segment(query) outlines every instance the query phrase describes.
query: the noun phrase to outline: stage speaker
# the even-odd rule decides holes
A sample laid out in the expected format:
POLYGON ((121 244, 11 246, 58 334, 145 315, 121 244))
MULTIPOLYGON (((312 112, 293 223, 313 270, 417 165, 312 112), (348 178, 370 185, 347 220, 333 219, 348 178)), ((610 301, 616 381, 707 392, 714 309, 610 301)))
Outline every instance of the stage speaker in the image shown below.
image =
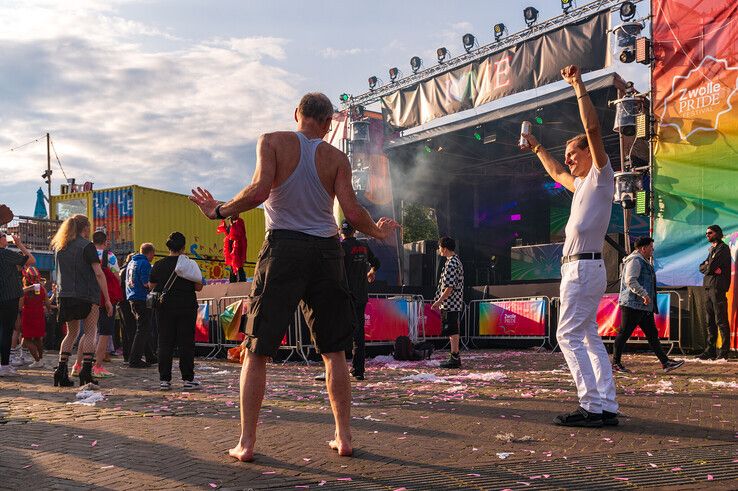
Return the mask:
POLYGON ((608 292, 612 292, 619 291, 620 267, 622 263, 625 242, 623 234, 619 233, 607 234, 613 241, 619 245, 619 249, 613 246, 609 241, 605 241, 603 249, 603 260, 605 264, 607 276, 608 292))
POLYGON ((434 286, 436 282, 435 275, 435 264, 436 266, 435 256, 428 254, 420 254, 414 253, 409 255, 409 268, 408 285, 413 286, 434 286))

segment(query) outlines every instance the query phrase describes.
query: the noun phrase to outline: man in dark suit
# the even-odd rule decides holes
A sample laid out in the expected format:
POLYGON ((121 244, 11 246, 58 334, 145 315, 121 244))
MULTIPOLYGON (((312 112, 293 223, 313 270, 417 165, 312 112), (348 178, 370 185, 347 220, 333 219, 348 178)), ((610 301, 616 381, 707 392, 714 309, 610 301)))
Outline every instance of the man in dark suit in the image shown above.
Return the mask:
POLYGON ((707 295, 707 345, 705 351, 697 357, 703 360, 721 358, 728 358, 730 350, 730 332, 727 308, 727 292, 730 288, 731 278, 731 255, 729 247, 723 241, 723 231, 719 225, 711 225, 707 227, 706 236, 711 245, 707 259, 699 265, 700 272, 705 275, 703 282, 707 295), (717 353, 717 334, 719 328, 722 341, 721 350, 717 353))

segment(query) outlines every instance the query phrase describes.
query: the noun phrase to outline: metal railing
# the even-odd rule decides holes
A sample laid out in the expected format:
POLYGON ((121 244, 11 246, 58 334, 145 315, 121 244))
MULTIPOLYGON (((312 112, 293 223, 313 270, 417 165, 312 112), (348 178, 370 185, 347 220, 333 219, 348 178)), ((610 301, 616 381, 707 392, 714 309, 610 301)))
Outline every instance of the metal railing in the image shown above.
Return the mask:
POLYGON ((541 345, 537 348, 540 350, 544 348, 549 339, 551 332, 551 308, 552 298, 542 295, 533 295, 535 296, 515 297, 510 297, 490 299, 475 300, 471 302, 468 307, 467 338, 472 346, 476 347, 474 340, 541 340, 541 345), (474 320, 479 325, 479 307, 485 303, 519 302, 532 301, 534 300, 538 301, 543 300, 544 304, 543 323, 544 330, 543 334, 537 335, 518 335, 514 334, 508 335, 480 335, 477 328, 473 335, 471 329, 471 325, 474 320))
POLYGON ((55 235, 62 221, 31 217, 27 216, 17 216, 8 224, 0 228, 0 230, 12 235, 18 235, 29 250, 49 251, 51 238, 55 235))

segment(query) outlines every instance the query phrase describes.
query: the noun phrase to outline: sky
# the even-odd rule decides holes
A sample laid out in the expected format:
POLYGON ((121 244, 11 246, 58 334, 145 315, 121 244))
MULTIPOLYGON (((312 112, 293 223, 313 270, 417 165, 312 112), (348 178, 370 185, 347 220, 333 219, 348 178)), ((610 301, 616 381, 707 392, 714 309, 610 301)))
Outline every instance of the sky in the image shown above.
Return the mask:
MULTIPOLYGON (((453 55, 463 54, 461 38, 466 31, 474 34, 482 45, 493 41, 492 26, 503 21, 511 34, 525 28, 521 10, 530 5, 538 8, 541 20, 561 14, 559 0, 376 1, 198 0, 30 0, 18 1, 0 0, 0 176, 0 203, 6 203, 19 215, 32 215, 38 187, 47 188, 41 176, 46 167, 45 133, 51 133, 54 195, 64 180, 56 155, 68 178, 94 182, 96 189, 134 184, 187 194, 193 186, 208 187, 218 199, 228 199, 251 180, 255 161, 255 146, 259 133, 281 129, 294 129, 293 111, 303 92, 324 91, 338 107, 340 93, 359 94, 368 90, 367 79, 371 74, 388 81, 387 69, 395 65, 410 75, 409 59, 418 54, 428 66, 435 63, 435 49, 445 45, 453 55)), ((633 64, 616 66, 617 71, 643 88, 647 79, 647 68, 633 64)), ((647 15, 648 2, 639 3, 639 17, 647 15)))

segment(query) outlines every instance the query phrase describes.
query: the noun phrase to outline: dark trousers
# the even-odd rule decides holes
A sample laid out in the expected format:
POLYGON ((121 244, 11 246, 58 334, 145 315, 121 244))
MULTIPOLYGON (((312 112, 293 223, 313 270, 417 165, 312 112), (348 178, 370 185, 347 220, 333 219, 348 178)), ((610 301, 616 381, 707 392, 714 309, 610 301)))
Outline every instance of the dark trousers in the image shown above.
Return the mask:
POLYGON ((18 315, 19 300, 17 298, 0 302, 0 365, 9 365, 10 352, 12 343, 12 337, 18 315))
POLYGON ((635 328, 639 326, 646 336, 649 345, 663 365, 669 360, 662 348, 659 340, 653 312, 621 306, 621 323, 620 330, 614 342, 613 355, 613 363, 620 363, 622 354, 626 344, 633 332, 635 328))
POLYGON ((237 274, 232 271, 230 273, 229 281, 230 283, 241 282, 245 282, 246 280, 246 276, 245 271, 242 267, 237 270, 237 274))
POLYGON ((127 362, 129 359, 132 345, 136 330, 136 323, 135 318, 131 309, 131 304, 127 301, 123 301, 118 304, 120 311, 122 323, 122 346, 124 358, 127 362))
POLYGON ((145 355, 147 361, 153 361, 155 357, 151 347, 151 320, 152 314, 151 309, 147 308, 145 301, 131 300, 130 304, 133 315, 135 319, 136 331, 133 339, 129 356, 129 363, 139 363, 145 355))
POLYGON ((177 346, 179 357, 179 367, 183 381, 192 381, 194 376, 194 338, 197 309, 192 309, 160 310, 158 314, 159 323, 158 336, 159 361, 158 368, 161 381, 171 381, 172 373, 172 363, 174 350, 177 346))
POLYGON ((353 333, 352 365, 354 375, 364 375, 365 369, 365 314, 366 302, 355 304, 355 315, 356 321, 353 333))
POLYGON ((727 353, 730 349, 730 331, 728 319, 727 298, 727 293, 721 290, 712 288, 706 289, 707 297, 706 309, 707 311, 707 345, 706 350, 715 353, 717 344, 717 334, 719 329, 722 341, 721 353, 727 353))

